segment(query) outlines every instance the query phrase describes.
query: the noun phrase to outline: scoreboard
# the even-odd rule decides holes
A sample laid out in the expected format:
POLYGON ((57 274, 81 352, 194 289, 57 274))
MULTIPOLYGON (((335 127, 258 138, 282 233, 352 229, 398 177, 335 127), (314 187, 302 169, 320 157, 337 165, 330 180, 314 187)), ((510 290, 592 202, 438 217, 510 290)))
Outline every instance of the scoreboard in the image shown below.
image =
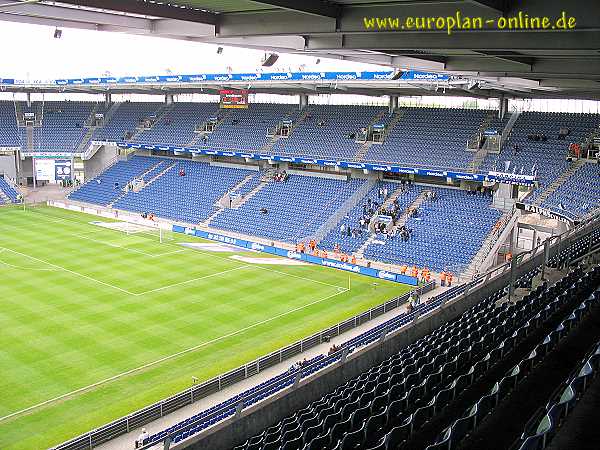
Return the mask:
POLYGON ((248 108, 248 90, 236 90, 229 89, 225 90, 219 90, 220 98, 220 108, 248 108))

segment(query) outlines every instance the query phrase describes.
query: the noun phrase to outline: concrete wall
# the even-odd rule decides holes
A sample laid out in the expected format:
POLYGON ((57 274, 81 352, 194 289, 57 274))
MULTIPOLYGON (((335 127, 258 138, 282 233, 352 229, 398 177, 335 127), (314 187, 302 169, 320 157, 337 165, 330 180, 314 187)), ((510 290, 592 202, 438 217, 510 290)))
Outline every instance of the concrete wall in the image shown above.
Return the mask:
POLYGON ((102 146, 94 155, 90 160, 84 161, 84 172, 85 180, 87 181, 99 173, 109 162, 111 160, 118 154, 118 147, 114 146, 102 146))
POLYGON ((16 178, 16 174, 15 155, 0 155, 0 174, 5 174, 12 179, 16 178))
POLYGON ((29 157, 21 161, 21 169, 20 176, 23 181, 21 182, 25 185, 25 178, 29 178, 33 177, 33 166, 32 159, 33 158, 29 157))

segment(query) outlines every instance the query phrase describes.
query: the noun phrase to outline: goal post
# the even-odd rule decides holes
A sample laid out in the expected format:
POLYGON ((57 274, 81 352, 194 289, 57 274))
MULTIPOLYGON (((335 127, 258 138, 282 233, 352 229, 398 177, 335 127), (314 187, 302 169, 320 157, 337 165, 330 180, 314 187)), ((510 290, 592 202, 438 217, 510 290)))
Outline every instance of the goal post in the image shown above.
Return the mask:
POLYGON ((135 235, 151 237, 157 239, 161 243, 165 243, 174 240, 172 233, 172 231, 167 229, 157 222, 151 222, 146 224, 142 224, 131 222, 124 222, 124 225, 120 228, 128 235, 135 235))

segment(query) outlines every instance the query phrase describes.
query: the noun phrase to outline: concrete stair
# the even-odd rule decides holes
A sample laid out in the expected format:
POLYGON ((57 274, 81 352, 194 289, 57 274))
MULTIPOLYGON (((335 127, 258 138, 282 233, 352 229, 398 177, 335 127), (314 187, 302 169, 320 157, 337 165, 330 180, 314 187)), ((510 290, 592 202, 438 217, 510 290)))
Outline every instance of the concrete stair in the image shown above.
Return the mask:
POLYGON ((354 156, 353 159, 357 161, 363 161, 365 157, 369 150, 373 144, 373 142, 372 141, 368 141, 363 143, 354 156))
POLYGON ((319 243, 333 230, 338 227, 341 220, 347 214, 357 205, 365 199, 367 195, 377 183, 377 180, 373 178, 369 178, 343 203, 340 206, 324 223, 320 225, 318 229, 311 235, 300 238, 299 241, 308 241, 312 239, 319 243))
POLYGON ((151 128, 138 127, 135 132, 128 141, 134 141, 144 132, 152 129, 157 123, 161 122, 165 115, 171 112, 173 108, 173 104, 168 105, 164 104, 157 110, 155 116, 157 117, 150 127, 151 128))
POLYGON ((406 224, 408 220, 409 216, 409 212, 413 209, 420 207, 425 200, 427 192, 423 190, 417 197, 402 213, 393 229, 397 229, 406 224))
POLYGON ((200 223, 202 225, 209 226, 211 221, 219 215, 226 209, 222 207, 219 207, 216 211, 211 214, 206 220, 200 223))
POLYGON ((503 149, 502 148, 509 137, 515 124, 521 113, 520 111, 515 111, 511 113, 511 115, 507 124, 502 132, 500 145, 500 149, 503 149))
POLYGON ((473 150, 477 151, 478 149, 479 136, 489 127, 497 112, 492 110, 490 110, 484 117, 477 130, 469 139, 467 143, 467 150, 473 150))
POLYGON ((247 194, 243 196, 241 202, 237 204, 237 206, 233 209, 237 209, 242 206, 248 201, 262 190, 268 183, 261 181, 262 182, 247 194))
POLYGON ((252 174, 247 176, 242 180, 215 202, 215 206, 220 207, 226 207, 224 206, 227 202, 227 198, 229 193, 234 193, 238 191, 245 185, 253 179, 256 174, 252 174))
MULTIPOLYGON (((408 218, 408 212, 411 208, 420 206, 424 200, 424 192, 422 192, 405 210, 399 219, 397 223, 396 228, 406 223, 406 221, 408 218)), ((401 185, 383 202, 382 207, 389 208, 393 203, 401 194, 404 190, 404 186, 401 185)), ((359 248, 355 253, 357 256, 362 258, 367 247, 374 242, 377 238, 377 233, 371 233, 369 237, 359 248)), ((372 220, 375 221, 378 215, 375 215, 372 220)))
POLYGON ((277 135, 275 135, 270 138, 268 142, 260 148, 259 152, 262 153, 270 153, 273 148, 276 144, 281 138, 281 136, 277 135))
MULTIPOLYGON (((85 134, 83 136, 77 148, 76 153, 84 153, 87 149, 88 147, 96 127, 90 125, 87 129, 85 134)), ((97 110, 97 105, 93 110, 90 116, 92 118, 97 110)))
POLYGON ((177 161, 175 161, 170 164, 169 164, 160 172, 152 178, 146 182, 144 183, 144 187, 141 189, 143 189, 155 182, 163 176, 170 171, 177 165, 177 161))
MULTIPOLYGON (((398 109, 394 113, 394 115, 383 134, 382 139, 383 143, 387 137, 393 129, 397 124, 404 114, 403 110, 398 109)), ((369 150, 373 145, 378 145, 370 141, 365 141, 357 151, 353 158, 354 160, 359 161, 363 161, 369 150)), ((369 123, 368 127, 370 127, 377 123, 381 121, 387 113, 386 111, 382 111, 369 123)))
POLYGON ((34 127, 32 126, 27 126, 26 129, 26 135, 27 151, 31 152, 34 151, 34 127))
MULTIPOLYGON (((142 178, 142 179, 149 173, 153 170, 159 167, 164 161, 160 160, 162 161, 159 161, 150 168, 140 175, 136 176, 128 181, 127 184, 128 184, 136 179, 142 178)), ((112 208, 115 203, 119 200, 126 196, 128 192, 124 187, 120 189, 123 191, 113 200, 108 204, 107 203, 107 207, 112 208)), ((174 166, 175 162, 173 165, 174 166)))
POLYGON ((585 160, 580 159, 575 161, 571 163, 569 167, 557 178, 534 200, 533 204, 539 206, 543 202, 572 176, 586 163, 585 160))
POLYGON ((481 247, 472 259, 462 275, 467 280, 471 280, 478 274, 483 272, 489 268, 487 267, 483 267, 484 262, 488 257, 490 253, 502 235, 508 224, 512 221, 516 221, 518 214, 512 210, 504 213, 499 220, 500 226, 492 228, 482 243, 481 247))
MULTIPOLYGON (((240 201, 234 205, 231 209, 238 209, 242 206, 265 187, 269 183, 261 179, 261 181, 258 186, 251 190, 249 193, 242 197, 240 201)), ((225 208, 219 204, 217 204, 218 209, 205 220, 201 224, 208 226, 210 225, 211 221, 219 215, 228 208, 225 208)), ((250 175, 241 182, 237 184, 231 192, 234 192, 245 184, 248 183, 253 176, 250 175)))
POLYGON ((474 155, 472 160, 469 164, 469 173, 476 173, 479 169, 484 160, 488 153, 487 147, 483 145, 483 148, 477 150, 474 155))

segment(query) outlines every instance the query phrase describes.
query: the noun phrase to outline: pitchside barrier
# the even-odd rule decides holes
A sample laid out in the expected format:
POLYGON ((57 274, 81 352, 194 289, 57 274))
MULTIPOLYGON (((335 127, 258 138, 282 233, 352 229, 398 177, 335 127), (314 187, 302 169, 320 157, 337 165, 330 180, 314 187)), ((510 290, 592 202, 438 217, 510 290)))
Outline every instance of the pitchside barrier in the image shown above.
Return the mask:
MULTIPOLYGON (((207 381, 192 387, 170 397, 78 437, 52 448, 52 450, 79 450, 90 449, 160 418, 254 375, 330 340, 332 338, 366 323, 371 320, 397 308, 408 301, 410 292, 386 302, 313 335, 207 381)), ((436 282, 431 282, 414 290, 422 295, 434 289, 436 282)))
POLYGON ((186 227, 178 225, 173 225, 172 231, 236 246, 249 249, 315 264, 381 279, 414 286, 418 285, 417 278, 384 270, 380 270, 354 264, 347 263, 332 259, 318 257, 273 246, 264 245, 259 243, 232 237, 190 227, 186 227))

